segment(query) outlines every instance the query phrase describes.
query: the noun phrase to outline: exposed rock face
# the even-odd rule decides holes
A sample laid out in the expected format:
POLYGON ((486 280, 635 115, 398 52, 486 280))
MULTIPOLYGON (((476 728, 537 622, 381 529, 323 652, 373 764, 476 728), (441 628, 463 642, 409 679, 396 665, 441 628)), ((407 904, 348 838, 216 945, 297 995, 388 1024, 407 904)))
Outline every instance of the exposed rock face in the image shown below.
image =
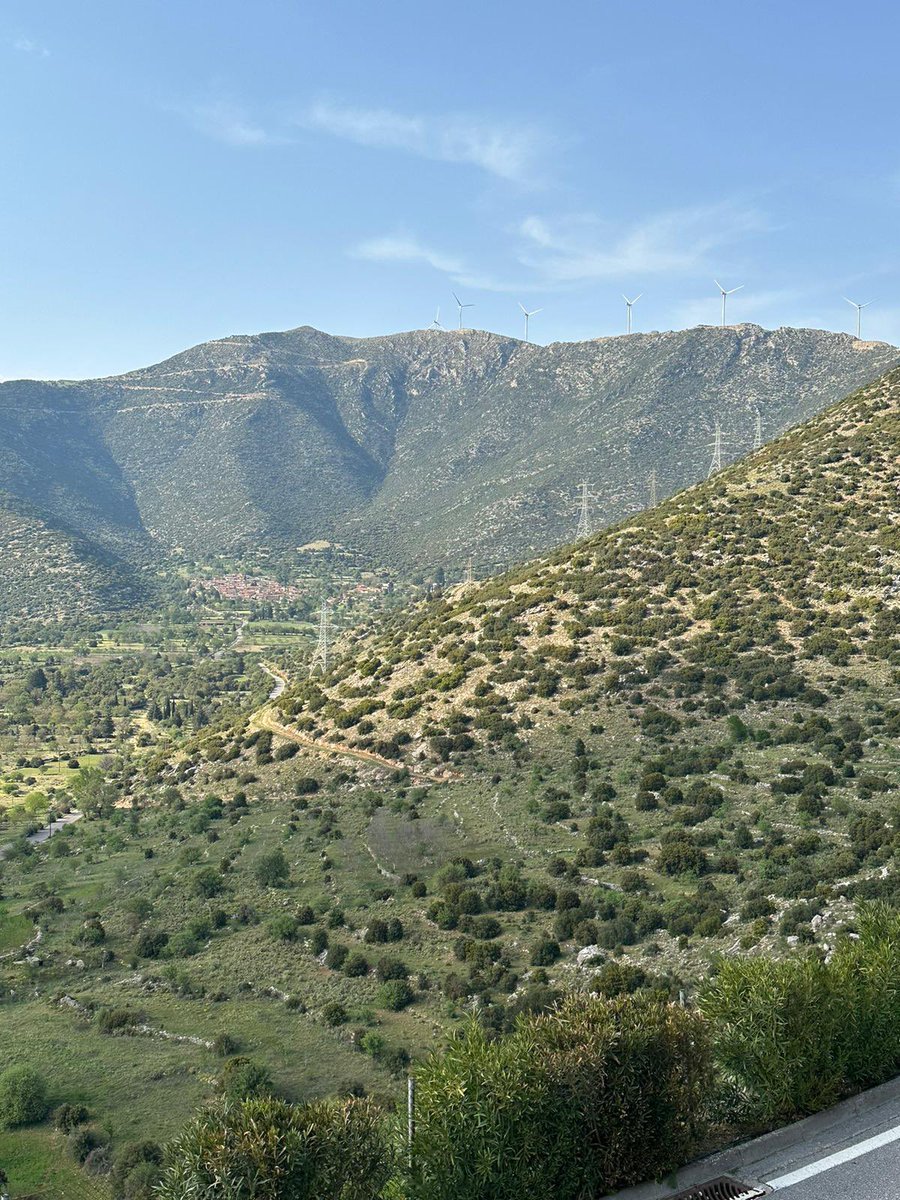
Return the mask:
MULTIPOLYGON (((125 602, 141 583, 128 573, 142 557, 180 548, 195 556, 262 543, 297 545, 322 537, 356 545, 397 564, 441 563, 456 571, 471 553, 482 571, 528 556, 570 539, 576 528, 576 485, 585 477, 595 496, 593 518, 598 527, 647 506, 649 473, 655 471, 660 499, 707 474, 716 419, 722 424, 726 462, 752 448, 757 409, 766 441, 900 362, 897 348, 821 331, 783 329, 772 332, 746 325, 538 346, 480 331, 424 331, 364 340, 330 336, 306 327, 284 333, 234 337, 200 345, 155 366, 110 379, 70 383, 8 382, 0 385, 0 503, 0 552, 9 555, 14 577, 39 576, 52 556, 90 564, 82 584, 84 604, 125 602), (28 558, 22 533, 59 543, 28 558)), ((0 607, 11 600, 0 588, 0 607)))

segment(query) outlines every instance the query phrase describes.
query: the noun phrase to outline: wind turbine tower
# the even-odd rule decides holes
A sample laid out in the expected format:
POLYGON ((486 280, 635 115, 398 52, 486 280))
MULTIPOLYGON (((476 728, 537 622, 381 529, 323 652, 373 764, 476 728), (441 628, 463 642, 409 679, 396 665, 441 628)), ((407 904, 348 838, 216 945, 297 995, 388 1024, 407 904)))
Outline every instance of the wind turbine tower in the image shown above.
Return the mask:
POLYGON ((626 307, 626 334, 632 334, 632 309, 634 304, 642 297, 642 293, 630 300, 628 297, 623 295, 626 307))
POLYGON ((432 329, 442 330, 443 327, 439 320, 440 316, 440 308, 437 308, 435 316, 431 326, 432 329))
POLYGON ((721 294, 721 325, 724 329, 726 325, 726 300, 728 296, 742 289, 745 285, 741 285, 731 289, 724 289, 718 281, 713 280, 721 294))
POLYGON ((525 335, 524 339, 527 344, 529 340, 529 318, 541 312, 543 309, 530 310, 526 310, 524 306, 519 302, 519 307, 524 315, 525 321, 525 335))
POLYGON ((327 673, 329 665, 331 624, 327 600, 323 597, 320 607, 318 636, 316 648, 310 664, 310 677, 318 671, 323 675, 327 673))
POLYGON ((762 434, 762 424, 761 413, 757 407, 755 416, 754 439, 753 447, 754 451, 761 449, 763 443, 762 434))
POLYGON ((722 458, 722 434, 720 422, 717 420, 715 424, 714 445, 712 461, 708 473, 708 478, 710 478, 716 473, 721 471, 723 465, 722 458))
POLYGON ((591 531, 590 524, 590 512, 589 510, 590 498, 587 481, 583 481, 581 485, 581 495, 579 515, 579 520, 576 535, 576 540, 581 540, 589 536, 591 531))
POLYGON ((459 313, 459 323, 458 327, 460 331, 463 329, 463 310, 469 307, 474 307, 474 302, 462 303, 455 292, 451 292, 458 307, 459 313))
POLYGON ((872 302, 858 303, 844 297, 846 302, 856 309, 856 337, 859 341, 861 334, 861 313, 862 309, 869 306, 872 302))

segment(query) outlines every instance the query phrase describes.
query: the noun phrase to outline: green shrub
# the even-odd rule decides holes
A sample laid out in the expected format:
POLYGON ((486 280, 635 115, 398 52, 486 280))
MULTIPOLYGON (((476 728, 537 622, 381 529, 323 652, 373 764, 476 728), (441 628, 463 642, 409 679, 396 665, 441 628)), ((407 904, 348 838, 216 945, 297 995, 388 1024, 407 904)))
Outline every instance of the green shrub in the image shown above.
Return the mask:
POLYGON ((768 1121, 787 1121, 830 1105, 844 1094, 881 1082, 900 1071, 900 915, 883 905, 863 906, 859 915, 860 940, 842 939, 828 963, 811 951, 780 962, 759 958, 726 960, 704 991, 700 1005, 713 1027, 716 1057, 726 1077, 746 1093, 752 1116, 768 1121))
POLYGON ((632 996, 609 1001, 575 995, 547 1015, 524 1018, 514 1034, 492 1041, 474 1023, 444 1054, 434 1054, 418 1075, 417 1125, 411 1192, 412 1200, 518 1200, 533 1196, 567 1200, 600 1195, 648 1178, 659 1177, 684 1162, 696 1146, 701 1130, 699 1117, 710 1078, 708 1046, 703 1018, 678 1006, 632 996))
POLYGON ((560 957, 561 950, 557 941, 543 935, 532 946, 530 957, 531 964, 535 966, 550 966, 560 957))
POLYGON ((344 1024, 347 1020, 347 1013, 343 1005, 338 1002, 334 1001, 328 1003, 323 1007, 322 1012, 323 1019, 327 1025, 334 1027, 344 1024))
POLYGON ((69 1134, 74 1129, 88 1121, 91 1114, 85 1105, 77 1103, 64 1103, 54 1111, 53 1119, 56 1129, 65 1134, 69 1134))
POLYGON ((90 1125, 83 1125, 74 1129, 69 1135, 67 1141, 68 1149, 71 1156, 76 1162, 83 1164, 94 1151, 107 1145, 109 1139, 107 1133, 96 1126, 90 1125))
POLYGON ((227 1060, 222 1069, 219 1082, 220 1090, 227 1100, 237 1101, 271 1095, 273 1090, 271 1076, 267 1068, 245 1056, 237 1056, 227 1060))
POLYGON ((413 1002, 414 994, 408 982, 404 979, 395 979, 384 982, 378 989, 375 1002, 377 1007, 394 1011, 401 1011, 413 1002))
POLYGON ((270 921, 267 927, 270 934, 274 939, 282 941, 292 941, 297 939, 299 928, 296 918, 286 913, 276 915, 270 921))
POLYGON ((283 852, 280 848, 262 855, 257 862, 254 869, 254 873, 257 883, 264 887, 276 887, 281 885, 289 879, 289 866, 283 852))
POLYGON ((297 1200, 378 1200, 394 1167, 391 1148, 380 1112, 371 1102, 352 1099, 342 1102, 320 1101, 294 1106, 280 1100, 264 1099, 222 1105, 199 1113, 169 1148, 168 1165, 159 1193, 160 1200, 184 1200, 188 1197, 215 1196, 217 1200, 273 1200, 282 1196, 297 1200))
POLYGON ((220 894, 225 886, 221 873, 212 866, 205 866, 197 873, 194 879, 194 891, 199 897, 212 898, 220 894))
POLYGON ((143 1016, 136 1011, 125 1008, 118 1009, 104 1009, 97 1015, 97 1025, 100 1032, 107 1034, 115 1033, 124 1029, 130 1029, 143 1022, 143 1016))
POLYGON ((12 1128, 37 1122, 43 1119, 48 1112, 47 1086, 43 1076, 28 1065, 10 1066, 0 1074, 0 1127, 12 1128))
POLYGON ((152 1200, 154 1189, 162 1175, 163 1154, 162 1147, 154 1141, 146 1140, 126 1144, 116 1156, 111 1176, 115 1194, 121 1200, 152 1200))
POLYGON ((237 1050, 241 1047, 237 1038, 227 1032, 223 1031, 216 1035, 212 1044, 212 1049, 215 1054, 220 1057, 225 1058, 236 1055, 237 1050))

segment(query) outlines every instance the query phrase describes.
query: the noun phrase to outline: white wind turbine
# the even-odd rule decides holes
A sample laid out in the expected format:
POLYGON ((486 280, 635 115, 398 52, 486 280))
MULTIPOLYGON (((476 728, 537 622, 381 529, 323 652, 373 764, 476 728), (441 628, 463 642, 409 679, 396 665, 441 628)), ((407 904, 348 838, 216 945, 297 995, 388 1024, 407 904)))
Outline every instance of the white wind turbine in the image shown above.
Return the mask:
POLYGON ((443 330, 443 327, 439 320, 440 314, 440 310, 439 307, 436 311, 435 317, 430 327, 433 329, 443 330))
POLYGON ((459 330, 461 331, 463 327, 462 320, 463 322, 463 309, 470 307, 474 307, 474 302, 466 303, 462 303, 455 292, 451 292, 458 307, 459 313, 459 330))
POLYGON ((632 306, 642 297, 642 293, 630 300, 628 297, 623 295, 626 307, 626 333, 629 334, 632 332, 632 306))
POLYGON ((530 310, 526 310, 524 306, 519 302, 519 306, 525 317, 525 342, 529 342, 529 318, 541 312, 543 309, 530 310))
POLYGON ((726 320, 726 297, 742 289, 745 285, 741 285, 731 289, 724 289, 718 281, 713 280, 721 294, 722 305, 721 318, 721 326, 725 328, 726 320))
POLYGON ((857 316, 856 325, 856 337, 859 341, 861 330, 861 310, 874 302, 857 303, 845 297, 844 298, 846 302, 856 309, 857 316))

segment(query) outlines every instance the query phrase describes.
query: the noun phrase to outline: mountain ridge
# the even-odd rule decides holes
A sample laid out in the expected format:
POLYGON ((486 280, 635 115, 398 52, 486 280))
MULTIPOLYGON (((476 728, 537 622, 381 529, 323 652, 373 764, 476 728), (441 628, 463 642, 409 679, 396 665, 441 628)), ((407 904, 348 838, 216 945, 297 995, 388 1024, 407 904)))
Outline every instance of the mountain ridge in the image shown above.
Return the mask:
POLYGON ((594 523, 606 525, 647 505, 650 471, 662 496, 704 476, 710 462, 714 421, 722 421, 729 456, 749 450, 758 409, 766 438, 815 413, 898 362, 900 350, 882 343, 861 343, 847 334, 741 326, 631 335, 541 346, 482 331, 412 331, 369 340, 332 335, 306 327, 281 333, 235 335, 189 348, 157 364, 100 380, 0 383, 0 492, 19 499, 107 555, 139 561, 176 552, 196 560, 263 544, 286 548, 325 537, 402 567, 445 565, 458 574, 469 555, 488 572, 549 549, 575 532, 577 483, 586 477, 595 496, 594 523))

